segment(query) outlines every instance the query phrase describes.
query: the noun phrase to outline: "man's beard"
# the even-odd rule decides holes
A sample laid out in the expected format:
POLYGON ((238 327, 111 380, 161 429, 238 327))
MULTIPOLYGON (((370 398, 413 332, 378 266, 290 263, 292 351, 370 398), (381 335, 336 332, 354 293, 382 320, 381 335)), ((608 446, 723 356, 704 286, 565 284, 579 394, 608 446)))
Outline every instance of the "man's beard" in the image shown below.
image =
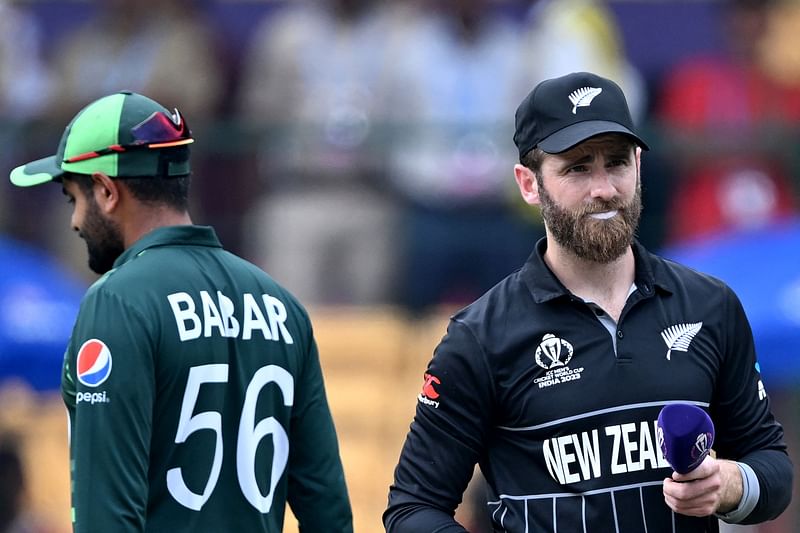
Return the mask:
POLYGON ((538 178, 538 186, 542 216, 548 229, 556 242, 583 260, 604 264, 610 263, 623 255, 632 243, 640 217, 642 207, 640 183, 637 176, 637 184, 634 196, 627 204, 619 198, 609 202, 595 201, 574 211, 567 210, 558 205, 547 192, 543 185, 542 180, 538 178), (592 219, 589 214, 618 210, 614 217, 604 220, 592 219))
POLYGON ((89 196, 88 205, 84 226, 80 229, 80 236, 85 240, 87 247, 89 268, 100 275, 110 271, 115 261, 124 252, 124 243, 119 227, 100 213, 99 208, 93 197, 89 196))

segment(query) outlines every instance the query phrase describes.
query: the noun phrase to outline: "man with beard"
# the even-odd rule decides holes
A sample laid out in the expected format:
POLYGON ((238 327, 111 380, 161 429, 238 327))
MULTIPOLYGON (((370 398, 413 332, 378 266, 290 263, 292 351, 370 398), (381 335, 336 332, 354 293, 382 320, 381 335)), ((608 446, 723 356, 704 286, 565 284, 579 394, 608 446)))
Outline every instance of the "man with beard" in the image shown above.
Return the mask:
POLYGON ((125 91, 96 100, 79 112, 66 128, 55 155, 13 169, 10 180, 19 187, 59 181, 73 208, 71 225, 87 243, 90 269, 103 275, 85 294, 65 355, 61 390, 69 413, 73 530, 79 532, 244 531, 274 533, 282 531, 287 501, 304 531, 352 532, 352 519, 333 422, 327 403, 316 345, 307 313, 293 297, 260 269, 223 249, 212 228, 194 225, 187 210, 192 136, 182 116, 141 95, 125 91))
POLYGON ((616 83, 585 71, 541 82, 517 109, 515 141, 521 161, 513 169, 524 202, 540 206, 547 231, 524 266, 469 306, 455 314, 428 367, 413 422, 396 469, 383 522, 390 532, 466 531, 452 518, 477 463, 487 482, 489 514, 494 530, 512 532, 543 531, 692 532, 719 531, 719 521, 750 524, 774 518, 786 508, 791 497, 792 469, 780 425, 773 416, 758 373, 752 334, 739 300, 724 283, 649 253, 634 238, 641 209, 640 154, 649 148, 634 129, 625 97, 616 83), (696 469, 685 474, 674 473, 661 453, 656 422, 661 408, 680 401, 706 409, 716 426, 715 457, 707 456, 696 469))

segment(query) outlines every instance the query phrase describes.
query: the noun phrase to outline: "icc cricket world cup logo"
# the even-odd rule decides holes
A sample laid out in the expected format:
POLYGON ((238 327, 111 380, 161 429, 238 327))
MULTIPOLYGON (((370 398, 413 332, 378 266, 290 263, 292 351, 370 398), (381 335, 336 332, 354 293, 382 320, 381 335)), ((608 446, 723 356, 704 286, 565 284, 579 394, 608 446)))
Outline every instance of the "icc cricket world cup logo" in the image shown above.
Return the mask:
POLYGON ((537 348, 535 354, 536 363, 541 367, 547 370, 559 367, 566 366, 572 357, 573 353, 573 346, 568 342, 551 334, 546 334, 537 348))
POLYGON ((696 439, 694 452, 692 454, 693 458, 698 458, 708 452, 709 448, 710 434, 703 432, 698 435, 696 439))

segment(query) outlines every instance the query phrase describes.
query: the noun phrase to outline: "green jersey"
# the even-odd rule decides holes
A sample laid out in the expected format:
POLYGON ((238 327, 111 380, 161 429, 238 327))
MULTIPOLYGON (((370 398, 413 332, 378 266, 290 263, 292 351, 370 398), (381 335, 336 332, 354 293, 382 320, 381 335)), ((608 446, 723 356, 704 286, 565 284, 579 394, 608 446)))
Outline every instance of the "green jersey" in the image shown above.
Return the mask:
POLYGON ((73 526, 75 532, 281 532, 287 501, 304 532, 352 532, 352 517, 333 423, 326 398, 318 355, 309 318, 299 303, 260 269, 223 249, 211 227, 180 226, 155 229, 120 255, 113 268, 89 289, 83 301, 65 357, 62 387, 70 418, 70 447, 73 499, 73 526))

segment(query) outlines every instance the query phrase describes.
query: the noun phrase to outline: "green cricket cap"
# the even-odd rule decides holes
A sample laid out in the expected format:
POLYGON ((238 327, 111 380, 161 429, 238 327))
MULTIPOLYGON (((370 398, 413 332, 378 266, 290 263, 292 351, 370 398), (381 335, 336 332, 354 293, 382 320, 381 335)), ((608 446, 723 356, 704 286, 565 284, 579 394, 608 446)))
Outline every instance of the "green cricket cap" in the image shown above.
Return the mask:
POLYGON ((56 154, 14 168, 9 177, 14 185, 23 187, 32 186, 53 181, 60 181, 65 173, 91 174, 99 171, 111 177, 143 177, 161 175, 176 177, 190 175, 189 152, 187 145, 193 141, 190 130, 176 109, 172 114, 159 103, 145 96, 128 91, 103 97, 84 107, 68 124, 60 140, 56 154))

